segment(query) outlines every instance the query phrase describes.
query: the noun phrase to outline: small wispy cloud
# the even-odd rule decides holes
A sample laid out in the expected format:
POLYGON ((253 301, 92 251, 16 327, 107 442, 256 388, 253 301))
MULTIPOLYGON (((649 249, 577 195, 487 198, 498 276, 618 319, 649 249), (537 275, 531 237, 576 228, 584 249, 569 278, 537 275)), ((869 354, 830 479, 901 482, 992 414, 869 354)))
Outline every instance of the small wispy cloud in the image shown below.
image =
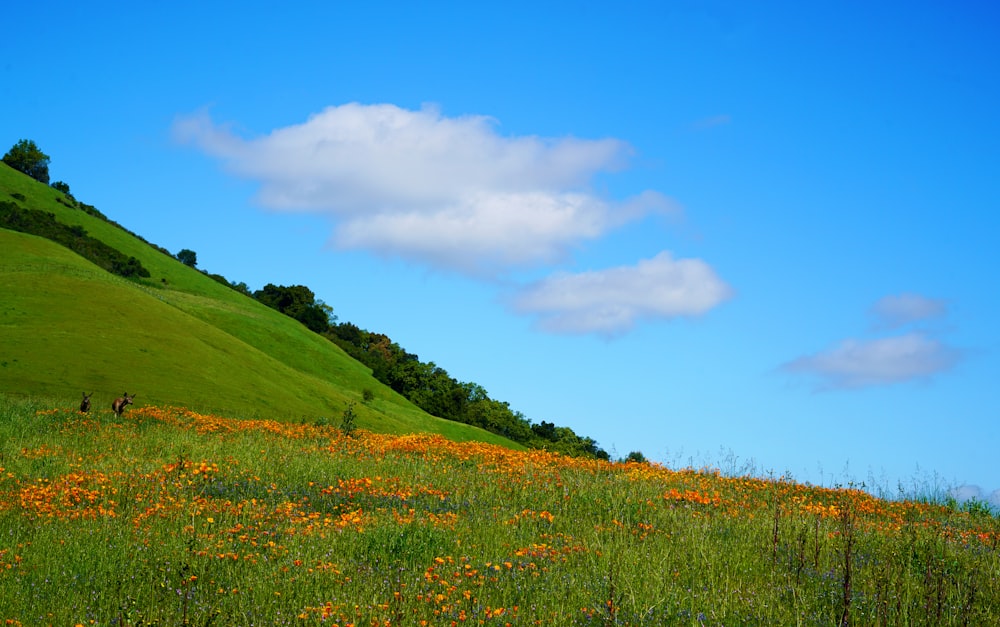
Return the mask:
POLYGON ((980 486, 972 484, 965 484, 952 488, 947 493, 961 503, 962 502, 972 499, 983 499, 984 494, 982 489, 980 486))
POLYGON ((651 259, 641 260, 635 265, 573 274, 560 273, 523 288, 511 300, 511 306, 519 313, 538 316, 538 327, 549 332, 571 334, 597 334, 611 337, 629 331, 638 321, 700 316, 732 296, 732 289, 721 280, 707 263, 698 259, 674 259, 670 253, 662 252, 651 259))
POLYGON ((849 389, 892 384, 921 379, 927 379, 950 369, 959 361, 960 355, 958 351, 920 333, 915 332, 898 336, 865 341, 854 339, 849 339, 828 350, 796 359, 783 365, 781 369, 793 373, 811 375, 819 379, 819 390, 849 389))
POLYGON ((817 390, 851 389, 888 385, 918 380, 927 380, 954 367, 963 357, 962 351, 949 346, 934 337, 925 329, 915 329, 902 333, 907 325, 947 316, 946 301, 914 293, 900 293, 879 298, 868 311, 874 320, 873 329, 883 332, 892 331, 898 333, 893 336, 867 340, 847 339, 836 346, 815 354, 803 356, 782 365, 781 369, 787 372, 812 376, 818 381, 817 390))
POLYGON ((732 117, 728 114, 718 114, 701 118, 693 122, 690 126, 691 130, 700 131, 730 124, 732 121, 732 117))
POLYGON ((301 124, 280 128, 260 137, 244 139, 202 112, 176 119, 173 128, 175 138, 219 159, 232 174, 259 182, 258 202, 272 210, 307 211, 331 216, 336 226, 330 240, 339 248, 368 250, 380 255, 399 257, 438 268, 476 276, 500 274, 509 270, 563 261, 580 242, 597 239, 615 228, 648 215, 677 213, 677 206, 655 190, 617 201, 598 196, 589 187, 595 175, 624 169, 633 149, 618 139, 545 138, 534 136, 502 136, 494 119, 484 116, 447 117, 431 106, 413 111, 388 104, 368 105, 354 103, 326 108, 301 124))
POLYGON ((885 329, 895 329, 915 322, 944 317, 947 313, 947 305, 944 300, 931 298, 915 293, 903 293, 896 295, 890 295, 882 298, 875 303, 871 309, 871 313, 875 319, 875 327, 885 329))

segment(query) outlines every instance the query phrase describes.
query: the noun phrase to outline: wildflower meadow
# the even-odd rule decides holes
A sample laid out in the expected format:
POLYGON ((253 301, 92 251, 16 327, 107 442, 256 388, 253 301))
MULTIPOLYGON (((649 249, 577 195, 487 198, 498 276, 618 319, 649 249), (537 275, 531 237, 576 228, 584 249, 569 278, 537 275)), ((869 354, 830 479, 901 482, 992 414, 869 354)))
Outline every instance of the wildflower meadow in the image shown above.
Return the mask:
POLYGON ((878 499, 861 490, 816 488, 781 478, 729 477, 712 470, 674 469, 651 463, 615 463, 422 435, 383 435, 326 424, 234 419, 170 407, 131 407, 119 418, 109 410, 79 411, 0 397, 0 625, 983 625, 1000 623, 1000 523, 989 513, 915 501, 878 499))

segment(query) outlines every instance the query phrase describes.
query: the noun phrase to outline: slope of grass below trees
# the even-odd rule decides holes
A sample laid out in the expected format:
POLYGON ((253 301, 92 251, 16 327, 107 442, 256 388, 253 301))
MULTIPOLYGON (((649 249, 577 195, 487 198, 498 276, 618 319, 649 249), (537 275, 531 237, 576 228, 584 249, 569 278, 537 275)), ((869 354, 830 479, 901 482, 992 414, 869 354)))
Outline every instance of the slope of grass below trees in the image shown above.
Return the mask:
MULTIPOLYGON (((245 283, 232 283, 227 278, 193 269, 194 251, 185 251, 192 262, 185 265, 167 251, 122 228, 93 207, 75 199, 64 182, 57 188, 46 186, 0 162, 0 226, 43 236, 83 255, 102 268, 128 278, 148 294, 191 315, 303 372, 340 387, 355 387, 353 394, 333 395, 329 406, 346 408, 359 395, 369 408, 377 408, 379 399, 391 399, 404 413, 418 415, 428 414, 477 428, 471 431, 452 426, 436 427, 462 434, 485 431, 523 446, 607 459, 609 455, 591 438, 578 435, 570 428, 543 421, 536 425, 505 402, 490 398, 482 385, 460 382, 432 362, 422 362, 383 334, 363 330, 352 324, 325 320, 331 310, 305 286, 268 286, 252 294, 245 283), (261 308, 262 303, 310 327, 285 323, 276 325, 273 311, 261 308), (357 376, 370 381, 369 372, 383 385, 364 387, 359 393, 353 382, 357 376), (295 296, 291 312, 279 306, 288 295, 295 296), (314 315, 305 320, 294 312, 301 308, 314 315), (398 403, 401 397, 410 403, 398 403)), ((408 419, 398 423, 396 412, 383 412, 381 429, 408 428, 408 419)), ((305 401, 316 411, 312 397, 281 404, 286 411, 305 401)), ((216 404, 205 407, 223 408, 216 404)))
POLYGON ((352 403, 360 427, 386 432, 429 431, 460 440, 473 439, 514 444, 486 431, 432 417, 370 376, 370 371, 333 344, 293 320, 221 284, 98 217, 55 200, 63 194, 0 164, 0 196, 16 198, 21 206, 53 213, 61 223, 75 226, 125 254, 139 259, 152 275, 148 279, 127 280, 114 276, 57 244, 35 236, 0 229, 0 280, 5 292, 0 304, 0 390, 17 395, 66 399, 67 406, 77 401, 82 392, 95 392, 94 405, 107 405, 123 391, 137 394, 136 403, 175 404, 245 416, 267 415, 279 419, 335 422, 352 403))

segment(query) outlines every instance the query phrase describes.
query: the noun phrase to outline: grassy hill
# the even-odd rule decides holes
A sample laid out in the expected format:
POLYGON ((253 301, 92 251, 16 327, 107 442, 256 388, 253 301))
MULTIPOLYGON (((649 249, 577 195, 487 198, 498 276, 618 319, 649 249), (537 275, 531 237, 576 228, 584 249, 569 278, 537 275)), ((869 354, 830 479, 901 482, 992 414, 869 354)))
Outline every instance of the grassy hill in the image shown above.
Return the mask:
POLYGON ((856 489, 823 489, 774 478, 728 477, 716 472, 577 458, 541 451, 511 451, 511 443, 484 431, 431 417, 374 379, 365 367, 294 320, 239 294, 99 218, 59 202, 60 193, 0 165, 0 200, 46 211, 140 261, 152 276, 138 281, 120 278, 48 239, 0 228, 0 622, 7 625, 554 625, 1000 625, 1000 521, 981 504, 960 510, 927 502, 882 500, 856 489), (335 425, 352 401, 365 431, 348 438, 335 425), (108 410, 112 399, 126 389, 140 401, 120 418, 108 410), (94 392, 95 410, 83 415, 74 409, 82 391, 94 392))
POLYGON ((373 378, 368 369, 330 342, 283 315, 185 265, 118 226, 72 206, 64 194, 0 163, 0 201, 15 202, 19 207, 51 212, 58 222, 83 229, 90 236, 140 261, 152 276, 131 281, 112 274, 62 246, 40 237, 0 228, 0 393, 47 398, 68 406, 77 403, 82 392, 94 392, 94 407, 105 408, 123 391, 136 394, 136 404, 175 405, 245 417, 264 417, 288 421, 325 421, 337 424, 344 410, 353 402, 359 427, 385 433, 431 432, 456 440, 476 440, 513 445, 507 440, 483 430, 430 416, 373 378), (364 389, 374 393, 373 401, 362 403, 364 389))
POLYGON ((362 433, 347 438, 335 427, 228 418, 152 406, 134 408, 119 418, 106 409, 88 414, 0 396, 0 625, 195 626, 293 625, 564 626, 574 625, 727 626, 1000 625, 1000 520, 981 509, 966 512, 930 503, 880 500, 858 489, 823 489, 774 478, 727 477, 715 472, 570 457, 538 450, 516 451, 478 442, 455 442, 436 436, 362 433))

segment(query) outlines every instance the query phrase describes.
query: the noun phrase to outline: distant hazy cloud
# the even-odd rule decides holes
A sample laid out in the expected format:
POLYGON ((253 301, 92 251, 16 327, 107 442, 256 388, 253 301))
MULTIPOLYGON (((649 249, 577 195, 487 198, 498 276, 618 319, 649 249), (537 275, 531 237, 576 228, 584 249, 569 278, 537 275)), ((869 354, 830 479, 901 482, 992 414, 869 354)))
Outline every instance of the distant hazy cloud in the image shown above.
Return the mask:
POLYGON ((728 114, 720 114, 699 119, 691 124, 691 129, 697 131, 705 130, 715 127, 726 125, 731 123, 733 118, 728 114))
MULTIPOLYGON (((817 354, 801 357, 783 365, 782 369, 788 372, 811 375, 819 380, 819 390, 848 389, 891 384, 914 380, 924 380, 950 369, 962 358, 961 352, 931 337, 924 331, 913 331, 891 337, 869 340, 848 339, 833 348, 817 354)), ((882 297, 869 310, 875 321, 874 328, 880 330, 897 330, 911 323, 943 317, 947 314, 946 302, 910 292, 882 297)))
POLYGON ((669 213, 679 210, 666 197, 651 191, 618 203, 595 195, 588 187, 595 174, 623 169, 632 151, 628 144, 615 139, 542 138, 533 136, 506 137, 498 134, 495 120, 482 116, 445 117, 429 106, 414 112, 391 105, 346 104, 327 108, 301 124, 278 129, 258 138, 244 139, 212 121, 205 112, 177 119, 174 125, 174 137, 220 159, 231 173, 260 183, 259 202, 274 210, 303 210, 330 214, 338 223, 332 241, 342 248, 364 248, 379 254, 396 256, 467 274, 495 274, 513 267, 558 261, 582 241, 598 238, 621 224, 654 213, 669 213))
POLYGON ((948 494, 960 503, 974 499, 988 504, 994 508, 1000 509, 1000 490, 995 490, 988 494, 979 485, 969 484, 965 484, 949 490, 948 494))
POLYGON ((921 333, 911 333, 899 336, 865 341, 850 339, 827 351, 799 358, 782 366, 785 371, 813 375, 821 379, 820 389, 858 388, 867 386, 892 384, 917 379, 924 379, 948 370, 956 364, 959 358, 959 352, 921 333))
POLYGON ((653 258, 639 261, 637 265, 574 274, 560 273, 526 287, 513 297, 511 304, 517 312, 539 316, 539 326, 546 331, 571 334, 592 333, 613 336, 626 332, 639 320, 666 319, 703 314, 731 296, 732 291, 705 262, 697 259, 674 260, 669 252, 663 252, 653 258))
POLYGON ((973 484, 964 484, 948 490, 948 495, 952 497, 960 503, 972 499, 985 500, 983 491, 980 486, 973 484))
POLYGON ((944 316, 947 312, 947 307, 945 301, 938 299, 934 299, 912 293, 902 293, 904 294, 886 296, 876 302, 871 311, 876 319, 876 326, 883 328, 897 328, 910 323, 944 316))
POLYGON ((948 491, 948 495, 960 502, 964 502, 971 499, 985 500, 982 488, 980 486, 972 484, 965 484, 952 488, 948 491))

